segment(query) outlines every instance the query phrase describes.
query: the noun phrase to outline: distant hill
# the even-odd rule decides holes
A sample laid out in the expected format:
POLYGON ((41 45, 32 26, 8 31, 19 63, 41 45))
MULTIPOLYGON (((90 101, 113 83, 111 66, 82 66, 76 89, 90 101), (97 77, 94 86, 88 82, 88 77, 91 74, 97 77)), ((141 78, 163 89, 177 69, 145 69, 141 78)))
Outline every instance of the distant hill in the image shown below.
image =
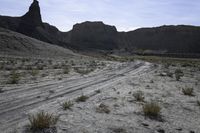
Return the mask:
POLYGON ((15 32, 2 28, 0 28, 0 55, 12 55, 28 57, 39 57, 56 58, 63 57, 68 58, 78 56, 78 54, 73 53, 71 50, 58 46, 43 42, 36 39, 31 38, 22 34, 15 32))
POLYGON ((164 26, 152 28, 143 28, 128 32, 118 32, 114 26, 105 25, 103 22, 86 22, 74 25, 72 30, 68 32, 63 32, 59 31, 56 27, 52 26, 47 23, 43 23, 41 17, 39 3, 37 0, 33 0, 28 12, 24 15, 20 17, 16 17, 0 16, 0 27, 6 28, 46 42, 75 50, 84 51, 108 51, 119 50, 131 53, 147 54, 167 54, 171 53, 180 54, 200 54, 200 27, 196 26, 179 25, 177 26, 164 26))

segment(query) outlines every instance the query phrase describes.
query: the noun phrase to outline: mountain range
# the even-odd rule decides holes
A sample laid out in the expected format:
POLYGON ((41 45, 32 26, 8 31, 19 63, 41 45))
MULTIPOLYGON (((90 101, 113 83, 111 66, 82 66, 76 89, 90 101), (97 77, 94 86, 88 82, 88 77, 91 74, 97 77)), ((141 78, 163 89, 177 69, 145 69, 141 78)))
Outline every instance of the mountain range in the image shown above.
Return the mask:
POLYGON ((110 52, 116 50, 124 51, 129 53, 150 54, 200 54, 200 27, 198 26, 181 25, 173 26, 164 26, 149 28, 142 28, 127 32, 118 32, 115 26, 106 25, 102 22, 89 22, 89 21, 77 24, 74 25, 72 30, 67 32, 63 32, 59 31, 56 27, 42 21, 40 10, 39 2, 37 0, 33 0, 33 2, 29 8, 29 10, 24 16, 18 17, 0 16, 0 27, 8 29, 13 31, 18 32, 33 38, 49 43, 57 45, 74 50, 79 51, 108 51, 110 52))

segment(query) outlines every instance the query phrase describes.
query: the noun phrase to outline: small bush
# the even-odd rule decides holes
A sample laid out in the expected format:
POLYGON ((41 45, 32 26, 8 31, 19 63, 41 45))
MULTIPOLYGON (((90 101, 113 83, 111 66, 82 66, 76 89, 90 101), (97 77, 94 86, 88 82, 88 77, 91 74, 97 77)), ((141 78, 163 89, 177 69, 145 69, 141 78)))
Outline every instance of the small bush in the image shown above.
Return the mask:
POLYGON ((41 112, 40 112, 34 115, 29 116, 30 128, 35 131, 36 130, 41 130, 49 128, 53 126, 57 123, 58 118, 52 115, 53 114, 46 113, 43 111, 41 112))
POLYGON ((173 73, 169 72, 167 72, 167 76, 173 78, 173 73))
POLYGON ((197 105, 200 106, 200 100, 197 100, 197 105))
POLYGON ((90 97, 83 95, 79 97, 76 99, 76 102, 84 102, 90 97))
POLYGON ((175 72, 175 77, 178 82, 183 75, 184 77, 184 74, 182 70, 178 69, 176 69, 175 72))
POLYGON ((62 77, 59 77, 58 80, 62 80, 62 77))
POLYGON ((3 93, 4 92, 2 87, 1 89, 0 87, 0 93, 3 93))
POLYGON ((68 74, 70 71, 71 70, 67 67, 66 66, 63 70, 63 71, 64 74, 68 74))
POLYGON ((101 93, 101 90, 95 90, 96 93, 101 93))
POLYGON ((182 91, 184 95, 193 96, 193 88, 183 88, 182 91))
POLYGON ((104 113, 109 114, 110 112, 109 106, 106 105, 102 103, 96 108, 96 111, 99 113, 104 113))
POLYGON ((133 94, 134 98, 138 101, 142 101, 143 102, 145 98, 143 92, 141 91, 137 91, 137 92, 133 94))
POLYGON ((75 72, 76 72, 82 75, 86 75, 93 71, 95 70, 91 68, 89 68, 91 69, 87 68, 88 69, 80 68, 74 68, 75 72))
POLYGON ((145 115, 145 116, 154 117, 158 117, 160 114, 161 108, 158 104, 154 102, 149 102, 151 103, 146 103, 143 107, 143 111, 145 115))
POLYGON ((32 70, 30 74, 33 76, 35 76, 39 74, 39 71, 35 69, 33 70, 32 70))
POLYGON ((184 72, 180 69, 176 69, 175 72, 176 73, 182 74, 184 72))
POLYGON ((13 72, 12 70, 10 80, 7 82, 10 84, 18 84, 19 80, 20 80, 20 76, 18 72, 17 74, 14 70, 13 72))
POLYGON ((62 103, 62 106, 64 110, 70 109, 73 105, 74 104, 70 101, 65 101, 67 102, 62 103))

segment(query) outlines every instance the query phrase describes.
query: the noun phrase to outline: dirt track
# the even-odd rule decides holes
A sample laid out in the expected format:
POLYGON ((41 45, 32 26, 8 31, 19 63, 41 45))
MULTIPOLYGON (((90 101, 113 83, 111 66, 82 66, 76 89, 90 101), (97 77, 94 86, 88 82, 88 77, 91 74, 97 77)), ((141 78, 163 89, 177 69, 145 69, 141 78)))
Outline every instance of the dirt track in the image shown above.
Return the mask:
POLYGON ((133 63, 114 63, 103 70, 99 71, 95 73, 92 73, 87 76, 77 77, 73 79, 64 79, 61 81, 50 81, 29 85, 25 85, 19 86, 12 88, 11 87, 5 88, 5 92, 0 94, 0 130, 5 131, 9 128, 11 128, 27 119, 27 113, 31 110, 40 106, 53 102, 57 99, 61 97, 71 96, 76 97, 82 93, 87 94, 87 92, 96 91, 91 89, 94 86, 98 86, 98 90, 113 83, 121 80, 129 74, 133 75, 137 75, 139 73, 144 73, 149 70, 150 64, 142 62, 135 62, 133 63))

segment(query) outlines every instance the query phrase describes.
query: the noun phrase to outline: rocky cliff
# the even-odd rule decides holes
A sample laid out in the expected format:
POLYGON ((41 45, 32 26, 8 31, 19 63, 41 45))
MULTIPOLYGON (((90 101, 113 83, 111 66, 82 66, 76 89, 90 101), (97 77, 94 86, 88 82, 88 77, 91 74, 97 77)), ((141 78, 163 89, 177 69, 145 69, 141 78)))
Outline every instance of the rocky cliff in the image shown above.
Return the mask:
POLYGON ((46 42, 63 46, 67 46, 68 41, 62 41, 62 39, 66 37, 66 33, 60 32, 56 27, 52 26, 47 23, 43 23, 42 20, 40 10, 39 3, 37 0, 33 0, 33 2, 29 8, 29 11, 24 15, 20 17, 16 17, 0 16, 0 27, 6 28, 12 30, 26 35, 32 37, 46 42))
POLYGON ((117 48, 117 44, 116 40, 117 36, 117 31, 115 27, 113 26, 106 25, 101 22, 85 22, 83 23, 74 25, 73 28, 73 30, 71 32, 71 44, 76 47, 82 49, 86 49, 84 48, 90 49, 109 50, 115 49, 117 48))

